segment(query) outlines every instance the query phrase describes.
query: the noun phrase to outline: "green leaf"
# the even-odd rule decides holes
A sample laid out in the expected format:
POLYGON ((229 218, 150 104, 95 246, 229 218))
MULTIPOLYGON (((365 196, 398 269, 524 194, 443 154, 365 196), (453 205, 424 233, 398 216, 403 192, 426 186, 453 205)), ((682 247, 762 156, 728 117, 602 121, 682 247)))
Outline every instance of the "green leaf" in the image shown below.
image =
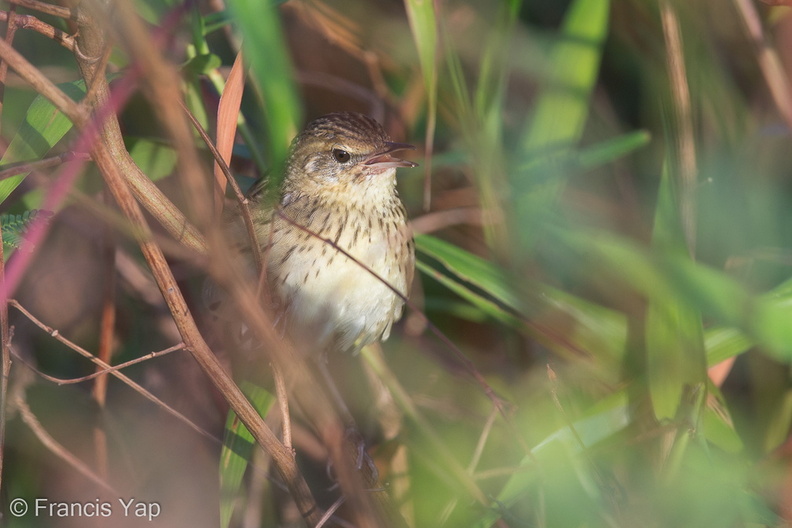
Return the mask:
MULTIPOLYGON (((45 98, 39 94, 29 107, 24 121, 10 143, 0 162, 0 166, 8 164, 39 160, 43 158, 55 144, 59 142, 72 127, 72 123, 45 98)), ((29 173, 25 173, 0 181, 0 203, 2 203, 29 173)), ((85 95, 85 86, 83 81, 75 81, 57 86, 74 100, 79 100, 85 95)))
POLYGON ((743 332, 738 329, 729 327, 720 327, 709 329, 705 333, 705 348, 707 352, 707 362, 708 366, 713 366, 729 358, 742 354, 754 346, 754 341, 743 332))
POLYGON ((513 310, 520 311, 521 305, 517 292, 503 270, 486 260, 438 238, 427 235, 418 235, 415 239, 417 251, 421 252, 440 262, 460 279, 482 290, 513 310))
POLYGON ((580 169, 589 170, 615 161, 650 143, 651 139, 649 131, 639 130, 616 137, 588 147, 580 151, 577 156, 577 165, 580 169))
MULTIPOLYGON (((683 295, 657 295, 649 298, 645 327, 645 336, 649 389, 655 415, 658 420, 671 419, 676 416, 682 402, 685 391, 697 387, 705 388, 707 380, 706 362, 702 321, 699 307, 701 303, 692 302, 683 295)), ((656 212, 652 243, 653 247, 665 255, 674 255, 678 260, 690 262, 673 193, 670 172, 666 169, 662 175, 656 212)), ((678 290, 685 289, 673 276, 670 281, 675 284, 678 290)))
MULTIPOLYGON (((531 451, 531 456, 525 456, 496 498, 497 504, 502 508, 509 508, 535 493, 533 487, 536 481, 542 478, 540 466, 545 459, 560 451, 573 461, 582 454, 584 450, 613 436, 623 430, 630 422, 629 406, 624 391, 611 396, 592 409, 587 416, 574 422, 571 427, 567 426, 557 430, 535 445, 531 451)), ((497 510, 489 510, 471 526, 478 528, 488 528, 494 525, 502 515, 497 510)))
MULTIPOLYGON (((679 312, 666 314, 670 318, 678 318, 683 325, 689 316, 701 320, 701 313, 713 318, 719 325, 706 335, 707 363, 711 365, 723 359, 743 353, 753 346, 758 346, 780 360, 792 362, 792 292, 789 280, 763 295, 751 295, 738 281, 721 271, 693 261, 687 256, 655 248, 651 253, 631 240, 596 229, 580 229, 570 230, 556 229, 555 233, 560 244, 570 250, 570 260, 590 262, 587 270, 607 270, 615 284, 623 283, 650 299, 658 306, 677 304, 692 310, 686 314, 679 312)), ((662 363, 662 356, 656 360, 662 363)))
POLYGON ((607 366, 616 363, 621 363, 627 346, 627 316, 622 313, 585 300, 565 292, 542 285, 540 291, 540 297, 544 302, 546 306, 557 310, 575 322, 565 327, 564 340, 598 358, 608 361, 607 366))
POLYGON ((611 360, 618 360, 624 353, 627 336, 626 317, 622 314, 576 297, 545 285, 537 285, 526 292, 514 286, 517 281, 508 277, 507 273, 495 264, 454 245, 429 235, 417 235, 416 240, 416 250, 442 264, 454 277, 449 276, 421 261, 416 262, 418 269, 436 280, 490 316, 509 325, 520 327, 524 325, 520 318, 528 318, 531 312, 561 311, 575 323, 565 328, 564 341, 598 356, 606 356, 611 360), (530 308, 526 302, 527 298, 531 299, 530 308))
POLYGON ((704 432, 704 437, 715 446, 729 453, 736 453, 742 450, 744 446, 740 437, 735 429, 728 410, 725 400, 716 386, 714 386, 710 381, 708 390, 711 396, 705 407, 701 420, 701 426, 704 432))
POLYGON ((418 53, 419 60, 424 80, 424 84, 429 104, 429 112, 433 113, 436 107, 437 83, 436 52, 438 36, 434 1, 428 0, 406 0, 405 5, 412 34, 418 53))
POLYGON ((183 72, 190 75, 197 76, 205 74, 221 66, 222 62, 219 56, 211 53, 197 55, 187 60, 182 66, 183 72))
POLYGON ((143 138, 133 139, 128 141, 128 149, 131 156, 135 162, 141 169, 152 181, 156 181, 170 175, 175 168, 177 160, 177 155, 174 149, 162 143, 143 138))
POLYGON ((545 81, 546 87, 539 96, 533 118, 529 121, 522 140, 524 151, 536 152, 544 148, 563 145, 570 146, 579 139, 589 112, 589 98, 595 84, 599 70, 603 45, 608 32, 609 0, 578 0, 571 4, 565 16, 558 41, 554 44, 547 62, 549 68, 545 81))
MULTIPOLYGON (((227 4, 242 35, 245 58, 251 67, 252 73, 264 106, 265 121, 267 126, 270 153, 273 167, 280 167, 286 160, 292 138, 297 134, 298 125, 301 121, 301 106, 299 98, 299 91, 294 81, 294 74, 281 25, 278 9, 267 5, 263 6, 259 0, 229 0, 227 4)), ((280 177, 279 171, 274 171, 271 176, 280 177)), ((279 181, 272 183, 276 189, 279 181)))
POLYGON ((473 290, 467 286, 438 271, 421 261, 417 261, 416 266, 419 271, 433 278, 486 314, 504 323, 514 326, 521 326, 520 320, 511 313, 490 299, 480 293, 473 290))
MULTIPOLYGON (((520 159, 532 159, 538 156, 545 157, 548 152, 564 156, 579 142, 589 112, 590 99, 598 75, 604 42, 607 35, 610 4, 608 0, 576 0, 570 6, 565 15, 560 34, 549 53, 547 61, 548 69, 532 116, 522 134, 520 159)), ((514 207, 512 220, 517 238, 516 248, 529 252, 547 219, 557 210, 558 197, 568 178, 561 167, 543 167, 541 171, 513 169, 510 173, 514 207)))
MULTIPOLYGON (((251 457, 255 443, 254 438, 232 410, 229 410, 226 422, 224 440, 220 460, 220 485, 221 495, 220 508, 221 528, 227 528, 229 525, 243 477, 251 457)), ((262 417, 267 415, 275 400, 274 396, 264 389, 250 383, 244 382, 239 386, 262 417)))
POLYGON ((647 131, 635 131, 585 148, 578 151, 551 151, 539 156, 532 157, 526 162, 520 165, 518 170, 530 174, 534 183, 540 183, 560 173, 572 173, 589 171, 617 160, 638 149, 649 144, 651 137, 647 131))

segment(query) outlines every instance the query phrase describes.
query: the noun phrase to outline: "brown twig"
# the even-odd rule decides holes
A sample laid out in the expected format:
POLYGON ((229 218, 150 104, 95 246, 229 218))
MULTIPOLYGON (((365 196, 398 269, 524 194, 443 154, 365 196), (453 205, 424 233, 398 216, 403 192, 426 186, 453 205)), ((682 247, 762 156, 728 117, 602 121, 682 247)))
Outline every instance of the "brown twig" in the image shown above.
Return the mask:
POLYGON ((39 94, 47 98, 77 126, 82 126, 87 122, 88 114, 82 106, 75 102, 9 44, 3 40, 0 40, 0 58, 4 61, 39 94))
MULTIPOLYGON (((435 326, 427 320, 429 327, 435 334, 449 349, 453 351, 457 359, 499 410, 504 418, 509 421, 506 410, 506 401, 497 394, 478 371, 475 366, 453 342, 435 326)), ((324 242, 360 267, 363 271, 368 273, 388 288, 406 304, 412 311, 421 312, 411 302, 404 293, 400 291, 368 266, 339 246, 332 240, 324 238, 310 229, 292 220, 279 207, 275 214, 293 226, 324 242)))
POLYGON ((21 174, 26 174, 34 171, 38 171, 57 166, 63 163, 73 161, 85 161, 90 160, 90 155, 86 153, 71 152, 71 151, 59 155, 35 161, 27 161, 0 166, 0 181, 21 174))
POLYGON ((0 11, 0 22, 7 22, 9 31, 19 29, 30 29, 54 41, 65 48, 73 52, 77 50, 74 36, 42 21, 36 17, 31 15, 17 14, 12 4, 10 11, 0 11))
MULTIPOLYGON (((125 175, 135 196, 146 208, 168 231, 174 237, 187 247, 201 254, 205 254, 207 250, 203 237, 186 219, 180 210, 166 198, 153 182, 146 176, 134 162, 125 147, 119 123, 115 117, 108 117, 102 121, 101 134, 112 156, 125 175)), ((79 128, 83 128, 88 122, 89 112, 83 105, 76 103, 12 47, 0 39, 0 57, 40 94, 50 100, 57 109, 62 112, 79 128)), ((97 87, 96 100, 101 101, 97 108, 106 108, 109 100, 109 88, 103 76, 93 75, 89 73, 88 85, 97 87)), ((85 48, 96 52, 99 57, 106 48, 103 36, 93 49, 86 44, 85 48)), ((98 62, 78 62, 81 66, 88 67, 94 74, 102 65, 98 62)), ((94 32, 101 31, 97 28, 94 32)))
POLYGON ((216 147, 207 133, 192 113, 187 108, 182 105, 184 111, 205 144, 215 159, 215 166, 221 171, 237 200, 250 243, 251 252, 254 258, 256 269, 260 275, 263 269, 263 259, 250 208, 250 202, 244 194, 233 176, 228 165, 221 154, 216 147))
POLYGON ((345 499, 342 495, 331 505, 317 524, 314 528, 322 528, 328 521, 332 519, 333 514, 343 505, 345 499))
MULTIPOLYGON (((212 223, 207 212, 211 210, 209 180, 206 176, 206 168, 199 158, 190 126, 178 104, 182 99, 181 80, 175 68, 162 54, 158 40, 153 38, 136 11, 134 2, 117 2, 113 4, 113 13, 104 12, 113 23, 116 34, 130 55, 136 59, 136 67, 140 71, 143 88, 156 116, 170 138, 178 156, 177 174, 190 217, 204 232, 212 223)), ((99 22, 96 18, 81 27, 81 31, 99 22)), ((84 73, 88 73, 88 79, 96 77, 96 71, 89 71, 83 66, 84 73)), ((90 51, 98 49, 103 50, 105 46, 97 47, 96 43, 86 49, 90 51)), ((95 8, 104 9, 104 5, 93 1, 95 8)), ((90 31, 97 32, 98 28, 92 27, 90 31)), ((103 41, 104 35, 96 35, 103 41)))
POLYGON ((685 64, 681 32, 677 15, 668 0, 660 2, 663 31, 665 37, 667 66, 674 112, 675 133, 672 134, 675 141, 674 150, 676 154, 673 169, 679 185, 679 210, 680 220, 690 256, 695 255, 696 233, 696 218, 695 209, 697 182, 696 145, 693 124, 690 96, 685 64))
POLYGON ((104 489, 116 495, 119 493, 102 478, 96 474, 83 462, 53 438, 46 430, 38 420, 27 404, 20 398, 15 398, 14 407, 18 410, 23 421, 31 430, 39 440, 49 451, 72 467, 87 478, 104 489))
MULTIPOLYGON (((119 140, 104 134, 93 150, 93 157, 116 201, 137 234, 137 241, 186 346, 200 366, 258 442, 272 457, 275 465, 307 522, 314 524, 322 517, 311 493, 290 452, 281 444, 225 370, 221 366, 201 335, 161 249, 152 241, 150 229, 126 182, 127 178, 113 155, 113 150, 125 150, 119 132, 119 140)), ((100 4, 93 3, 90 10, 85 12, 86 21, 80 28, 79 44, 86 51, 105 49, 104 35, 96 21, 89 18, 103 15, 100 4)), ((168 119, 176 105, 175 123, 169 123, 170 119, 164 121, 176 138, 178 151, 193 149, 190 129, 183 130, 179 124, 185 122, 181 113, 169 89, 165 95, 167 99, 159 101, 159 107, 167 110, 160 116, 168 119)), ((203 172, 194 153, 181 160, 182 175, 188 178, 200 178, 203 172), (195 167, 195 175, 184 174, 195 167)), ((141 41, 149 41, 146 34, 137 34, 131 25, 120 29, 128 32, 127 37, 142 37, 125 39, 134 55, 140 59, 141 41)), ((188 199, 198 214, 197 205, 209 195, 197 196, 206 185, 206 181, 200 181, 197 186, 187 191, 188 199)), ((87 81, 92 82, 95 74, 91 64, 79 64, 87 81)), ((148 56, 143 70, 149 75, 161 73, 161 64, 148 64, 148 56)), ((133 24, 139 24, 135 12, 128 16, 118 16, 122 25, 129 19, 134 19, 133 24)), ((97 100, 88 102, 95 106, 102 106, 102 89, 97 100)), ((166 81, 172 77, 168 71, 159 81, 166 81)), ((162 88, 151 84, 154 93, 162 88)), ((121 3, 114 6, 120 8, 127 4, 121 3)), ((80 5, 89 10, 87 2, 80 5)), ((157 50, 146 49, 157 55, 157 50)))
POLYGON ((201 435, 211 439, 216 440, 214 436, 199 427, 186 417, 162 401, 154 395, 115 368, 100 360, 88 351, 64 337, 56 330, 48 326, 37 318, 14 299, 9 299, 8 303, 23 314, 27 318, 37 326, 58 341, 87 359, 106 370, 110 374, 116 377, 138 393, 193 429, 201 435))
POLYGON ((63 385, 76 384, 102 377, 108 374, 122 370, 130 366, 175 352, 186 348, 182 342, 178 344, 160 351, 150 353, 114 366, 102 367, 101 364, 97 364, 97 371, 89 375, 76 378, 62 379, 46 374, 27 362, 20 356, 15 353, 15 357, 21 361, 26 367, 42 378, 58 385, 63 385))
MULTIPOLYGON (((755 48, 759 64, 775 104, 788 127, 792 127, 792 92, 787 74, 784 70, 777 52, 768 42, 763 30, 761 20, 754 4, 751 0, 733 0, 734 4, 744 23, 755 48)), ((772 5, 778 5, 785 2, 766 2, 772 5)))
MULTIPOLYGON (((102 228, 101 243, 102 288, 102 302, 99 333, 98 358, 106 363, 111 363, 115 333, 116 305, 115 242, 111 228, 105 224, 102 228)), ((94 439, 97 464, 100 474, 107 476, 108 463, 107 437, 104 429, 97 423, 94 427, 94 439)), ((105 409, 108 379, 107 375, 97 377, 92 389, 92 395, 100 409, 105 409)), ((112 199, 106 188, 103 194, 104 202, 109 205, 112 199)), ((101 371, 97 366, 97 372, 101 371)))
POLYGON ((37 0, 9 0, 11 4, 13 4, 28 8, 36 11, 61 18, 75 20, 77 19, 77 15, 76 11, 67 8, 37 0))
MULTIPOLYGON (((116 304, 115 244, 113 239, 113 235, 107 226, 103 226, 101 239, 102 283, 102 306, 100 320, 98 358, 108 364, 111 362, 115 332, 116 304)), ((107 376, 98 378, 93 388, 93 395, 101 407, 105 405, 107 376)), ((109 205, 112 199, 107 191, 104 191, 104 202, 109 205)))
MULTIPOLYGON (((17 15, 15 6, 11 6, 10 12, 5 12, 7 25, 4 37, 5 42, 12 45, 17 26, 16 24, 18 15, 17 15)), ((0 61, 0 112, 2 111, 5 100, 4 99, 8 65, 5 61, 0 61)))
POLYGON ((483 225, 484 215, 480 207, 457 207, 459 208, 448 209, 427 213, 412 219, 411 224, 412 229, 415 234, 421 234, 434 232, 449 227, 457 225, 472 225, 479 226, 483 225))
POLYGON ((185 344, 195 359, 260 445, 272 456, 277 468, 306 520, 315 524, 320 515, 313 497, 290 452, 276 438, 241 391, 222 367, 202 337, 160 248, 151 241, 149 229, 141 211, 127 187, 122 176, 109 153, 100 143, 94 151, 94 158, 117 202, 137 231, 141 233, 138 242, 163 296, 169 308, 185 344))
POLYGON ((276 391, 276 395, 279 405, 282 421, 282 428, 283 443, 286 448, 293 451, 292 438, 291 415, 289 410, 288 395, 284 376, 280 368, 274 362, 270 363, 272 368, 276 391))
POLYGON ((4 249, 2 241, 0 241, 0 489, 2 489, 2 483, 5 440, 8 385, 11 365, 10 350, 10 330, 8 312, 8 303, 5 276, 4 249))

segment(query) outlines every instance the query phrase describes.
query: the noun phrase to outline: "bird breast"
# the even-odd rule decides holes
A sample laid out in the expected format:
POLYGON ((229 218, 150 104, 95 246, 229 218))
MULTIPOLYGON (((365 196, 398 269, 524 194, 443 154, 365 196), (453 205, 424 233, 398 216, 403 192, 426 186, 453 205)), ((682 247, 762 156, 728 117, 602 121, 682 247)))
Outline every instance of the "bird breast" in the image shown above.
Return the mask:
POLYGON ((371 202, 381 204, 377 207, 329 199, 293 197, 289 204, 282 208, 282 215, 275 218, 269 246, 265 251, 270 290, 284 314, 289 333, 321 346, 352 351, 379 339, 387 339, 392 323, 400 316, 411 278, 414 260, 411 235, 408 230, 404 209, 395 192, 388 199, 371 202))

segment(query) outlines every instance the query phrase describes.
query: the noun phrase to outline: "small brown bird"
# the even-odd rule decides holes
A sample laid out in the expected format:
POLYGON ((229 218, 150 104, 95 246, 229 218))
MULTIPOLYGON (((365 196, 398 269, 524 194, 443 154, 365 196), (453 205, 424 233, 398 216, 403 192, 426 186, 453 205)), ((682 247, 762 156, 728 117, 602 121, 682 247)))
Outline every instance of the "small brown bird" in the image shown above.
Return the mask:
POLYGON ((373 119, 358 113, 333 113, 314 120, 293 141, 276 211, 263 205, 254 206, 254 222, 264 262, 269 295, 287 334, 300 342, 329 350, 355 351, 366 345, 388 337, 393 323, 401 316, 404 302, 401 297, 371 273, 375 273, 404 296, 408 294, 414 271, 414 243, 407 222, 405 209, 396 190, 396 168, 415 167, 414 163, 393 156, 394 152, 414 148, 410 145, 391 142, 383 127, 373 119), (350 260, 339 248, 355 258, 350 260))

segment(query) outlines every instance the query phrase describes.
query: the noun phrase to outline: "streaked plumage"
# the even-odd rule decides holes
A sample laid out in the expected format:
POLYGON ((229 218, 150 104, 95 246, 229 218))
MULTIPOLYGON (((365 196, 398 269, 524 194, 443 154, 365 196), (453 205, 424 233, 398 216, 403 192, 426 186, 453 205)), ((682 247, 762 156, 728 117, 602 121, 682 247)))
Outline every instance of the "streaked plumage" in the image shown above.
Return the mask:
MULTIPOLYGON (((377 274, 404 295, 408 294, 414 271, 414 245, 407 224, 405 210, 396 190, 396 168, 415 166, 410 162, 393 157, 392 153, 412 146, 392 143, 382 126, 371 118, 355 113, 335 113, 313 120, 293 142, 279 199, 279 214, 263 206, 257 207, 254 220, 265 261, 269 293, 288 333, 297 340, 326 349, 352 350, 389 336, 392 324, 401 316, 404 302, 391 289, 325 240, 330 240, 377 274), (307 230, 303 230, 282 218, 281 214, 307 230)), ((241 240, 247 235, 238 227, 236 236, 241 240)))

